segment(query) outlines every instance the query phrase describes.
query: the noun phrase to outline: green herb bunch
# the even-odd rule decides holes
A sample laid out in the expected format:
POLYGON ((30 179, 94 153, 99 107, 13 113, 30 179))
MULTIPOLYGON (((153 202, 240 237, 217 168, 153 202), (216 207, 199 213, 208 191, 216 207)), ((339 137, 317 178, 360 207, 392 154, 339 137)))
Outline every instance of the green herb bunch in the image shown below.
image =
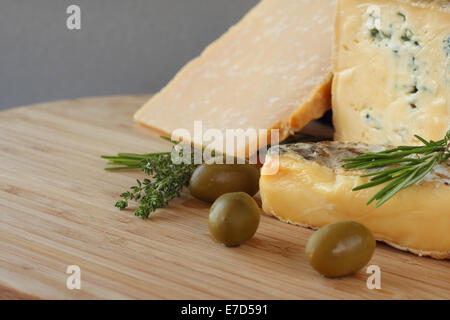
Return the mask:
POLYGON ((342 167, 361 170, 374 169, 389 167, 383 170, 379 170, 366 174, 361 177, 371 177, 370 182, 356 187, 352 191, 356 191, 376 186, 385 183, 390 182, 372 197, 367 204, 368 205, 377 200, 375 207, 379 207, 400 191, 413 185, 420 182, 433 168, 436 165, 448 161, 450 157, 450 129, 443 139, 438 141, 427 141, 420 136, 414 135, 425 145, 421 146, 400 146, 393 149, 375 153, 368 153, 352 158, 342 160, 347 163, 342 167))
MULTIPOLYGON (((140 169, 152 179, 137 180, 137 185, 131 187, 129 191, 124 192, 120 196, 122 199, 116 202, 115 206, 122 210, 128 207, 130 201, 134 201, 138 203, 138 207, 135 212, 135 215, 145 219, 149 217, 151 213, 157 209, 167 206, 170 200, 180 196, 184 187, 188 186, 189 181, 196 166, 193 160, 193 154, 190 163, 176 164, 172 162, 172 152, 161 152, 157 153, 141 154, 120 153, 116 156, 102 156, 102 158, 107 159, 109 165, 114 165, 104 169, 110 171, 140 169)), ((161 137, 175 144, 174 148, 178 152, 181 158, 183 154, 183 145, 169 139, 161 137)))

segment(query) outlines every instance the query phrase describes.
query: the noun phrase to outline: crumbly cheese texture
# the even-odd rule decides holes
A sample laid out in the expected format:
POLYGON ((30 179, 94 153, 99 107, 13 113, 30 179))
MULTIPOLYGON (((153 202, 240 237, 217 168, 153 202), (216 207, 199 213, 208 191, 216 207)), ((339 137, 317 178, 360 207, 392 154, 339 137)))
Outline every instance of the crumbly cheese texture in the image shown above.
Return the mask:
POLYGON ((335 33, 335 40, 333 64, 334 78, 332 87, 335 140, 344 141, 399 145, 420 143, 413 135, 417 134, 427 139, 441 140, 450 126, 450 1, 416 0, 338 0, 335 33))
POLYGON ((384 149, 380 146, 352 143, 335 142, 301 143, 271 148, 263 168, 260 183, 260 192, 264 211, 279 218, 283 221, 308 227, 317 228, 339 221, 352 220, 362 223, 372 231, 376 239, 387 243, 395 247, 415 253, 441 259, 450 258, 450 165, 445 163, 438 166, 420 183, 403 190, 378 208, 365 204, 382 186, 356 191, 351 191, 355 187, 369 181, 360 177, 364 172, 342 168, 342 159, 351 158, 366 152, 377 152, 384 149), (265 175, 266 172, 272 173, 278 165, 278 173, 265 175))
MULTIPOLYGON (((280 129, 280 139, 286 138, 290 130, 299 130, 312 120, 320 117, 331 105, 331 58, 335 9, 335 0, 263 0, 236 25, 220 38, 204 50, 201 56, 188 63, 162 91, 156 95, 137 112, 134 117, 137 122, 156 129, 169 136, 175 129, 186 128, 191 134, 192 142, 197 145, 205 141, 201 135, 194 136, 194 121, 202 121, 202 130, 217 129, 224 134, 226 129, 261 129, 264 133, 259 136, 258 148, 265 144, 261 136, 266 136, 268 129, 280 129)), ((251 153, 257 150, 246 150, 251 153)))

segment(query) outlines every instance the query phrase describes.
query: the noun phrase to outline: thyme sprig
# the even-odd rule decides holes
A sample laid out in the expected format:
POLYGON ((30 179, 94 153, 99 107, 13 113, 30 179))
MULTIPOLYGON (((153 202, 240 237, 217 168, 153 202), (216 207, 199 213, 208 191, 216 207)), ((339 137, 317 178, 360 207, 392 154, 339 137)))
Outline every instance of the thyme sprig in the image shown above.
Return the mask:
MULTIPOLYGON (((156 209, 166 207, 170 200, 180 196, 184 187, 188 186, 192 174, 196 166, 192 160, 189 164, 184 163, 176 164, 172 162, 172 152, 160 152, 156 153, 141 154, 127 153, 120 153, 116 156, 100 156, 108 160, 108 164, 113 166, 104 169, 108 171, 128 170, 139 169, 151 177, 151 179, 137 180, 137 184, 119 196, 123 199, 116 202, 115 206, 121 210, 127 208, 130 200, 138 203, 138 207, 135 211, 135 215, 145 219, 149 217, 156 209)), ((161 137, 176 145, 176 150, 182 157, 183 151, 183 146, 165 137, 161 137)))
POLYGON ((438 164, 448 161, 450 157, 450 129, 443 139, 438 141, 428 141, 419 136, 414 136, 425 145, 421 146, 401 146, 391 149, 375 153, 366 153, 354 158, 342 159, 346 163, 342 167, 360 170, 375 169, 389 167, 383 170, 379 170, 362 175, 362 177, 371 177, 369 182, 356 187, 352 191, 356 191, 372 187, 386 183, 389 183, 375 194, 366 204, 369 205, 376 200, 375 207, 379 207, 400 191, 422 181, 429 172, 438 164))

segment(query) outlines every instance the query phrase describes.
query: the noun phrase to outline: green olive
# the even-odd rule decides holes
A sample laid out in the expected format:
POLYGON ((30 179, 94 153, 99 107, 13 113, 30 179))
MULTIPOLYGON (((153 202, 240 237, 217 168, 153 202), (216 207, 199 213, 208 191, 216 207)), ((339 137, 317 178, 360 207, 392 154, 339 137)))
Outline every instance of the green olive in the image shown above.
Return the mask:
POLYGON ((191 195, 198 199, 211 203, 215 201, 221 195, 232 192, 245 192, 252 196, 258 192, 259 188, 259 180, 260 176, 259 169, 251 165, 245 164, 203 164, 196 169, 191 177, 189 186, 191 195))
POLYGON ((331 277, 339 277, 354 274, 366 265, 370 260, 374 252, 376 246, 376 242, 370 230, 363 225, 359 223, 351 221, 342 221, 344 222, 333 223, 321 228, 312 235, 308 241, 306 248, 306 255, 313 268, 324 276, 331 277))
POLYGON ((236 246, 241 244, 252 238, 258 227, 260 219, 260 210, 255 200, 245 192, 237 192, 235 193, 228 193, 221 196, 215 201, 210 210, 208 225, 210 231, 214 238, 227 246, 236 246))

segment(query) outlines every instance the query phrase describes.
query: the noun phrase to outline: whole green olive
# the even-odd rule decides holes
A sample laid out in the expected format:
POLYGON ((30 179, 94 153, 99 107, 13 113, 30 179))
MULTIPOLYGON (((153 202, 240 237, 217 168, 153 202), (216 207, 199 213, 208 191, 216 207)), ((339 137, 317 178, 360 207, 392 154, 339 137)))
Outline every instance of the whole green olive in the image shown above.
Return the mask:
POLYGON ((208 224, 209 229, 214 238, 227 246, 236 246, 241 244, 252 238, 258 227, 260 219, 260 210, 255 200, 245 192, 237 192, 235 193, 228 193, 221 196, 216 200, 210 209, 208 224))
POLYGON ((344 222, 333 223, 321 228, 312 235, 308 241, 306 248, 306 255, 313 268, 324 276, 331 277, 339 277, 354 274, 366 265, 370 260, 374 252, 376 246, 376 242, 370 230, 363 225, 353 221, 342 221, 344 222))
POLYGON ((245 192, 252 196, 258 192, 259 188, 259 180, 260 176, 259 169, 251 165, 245 164, 204 164, 196 168, 190 180, 189 188, 191 195, 198 199, 211 203, 217 199, 221 195, 232 192, 245 192))

